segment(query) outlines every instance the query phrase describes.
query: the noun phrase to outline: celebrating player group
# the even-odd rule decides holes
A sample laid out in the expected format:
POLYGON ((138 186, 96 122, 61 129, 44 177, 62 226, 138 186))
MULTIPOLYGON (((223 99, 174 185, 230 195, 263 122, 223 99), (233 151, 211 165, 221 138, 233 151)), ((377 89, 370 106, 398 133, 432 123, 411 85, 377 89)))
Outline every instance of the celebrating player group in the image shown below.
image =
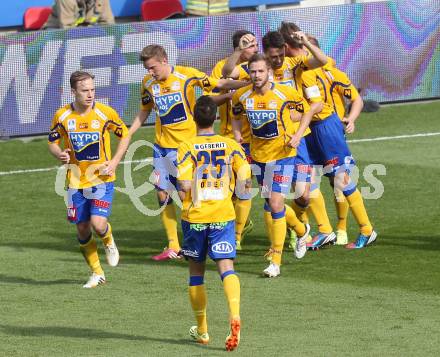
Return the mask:
POLYGON ((304 34, 295 24, 283 22, 277 31, 268 32, 262 39, 263 53, 259 52, 258 41, 253 33, 244 30, 236 31, 232 38, 233 51, 230 56, 217 62, 210 76, 194 68, 171 65, 164 47, 155 44, 145 47, 139 56, 147 72, 142 82, 140 109, 129 130, 111 107, 95 101, 94 76, 81 70, 73 73, 70 82, 75 101, 58 110, 54 116, 49 136, 49 151, 67 167, 68 220, 76 225, 80 248, 91 271, 91 276, 83 287, 92 288, 104 283, 106 279, 100 263, 95 236, 102 240, 108 265, 118 266, 119 254, 108 219, 111 212, 116 168, 128 147, 132 136, 144 123, 153 109, 156 113, 154 155, 155 184, 162 220, 168 243, 164 251, 152 257, 158 261, 186 258, 189 264, 189 295, 198 325, 190 327, 190 335, 195 341, 205 344, 209 342, 206 312, 207 300, 204 281, 206 255, 215 260, 228 303, 230 327, 225 343, 226 350, 234 350, 240 342, 240 283, 233 264, 237 250, 245 249, 243 238, 251 229, 252 177, 256 178, 265 202, 262 210, 268 238, 267 266, 262 274, 270 278, 279 276, 286 236, 297 260, 303 258, 308 250, 317 250, 326 245, 339 244, 349 249, 363 248, 374 242, 377 236, 371 224, 361 195, 350 175, 355 163, 344 136, 355 131, 355 122, 362 109, 363 101, 346 74, 338 69, 335 61, 320 50, 318 41, 311 35, 304 34), (320 176, 326 176, 333 189, 338 220, 335 231, 327 214, 324 198, 319 188, 320 176), (359 235, 349 243, 347 235, 347 217, 350 210, 359 227, 359 235), (183 240, 179 242, 177 227, 176 208, 172 196, 182 201, 181 221, 183 240), (110 130, 120 141, 113 158, 110 149, 110 130), (312 214, 317 224, 316 234, 312 236, 309 218, 312 214), (214 133, 214 120, 220 117, 220 133, 214 133), (204 92, 197 100, 196 86, 204 92))

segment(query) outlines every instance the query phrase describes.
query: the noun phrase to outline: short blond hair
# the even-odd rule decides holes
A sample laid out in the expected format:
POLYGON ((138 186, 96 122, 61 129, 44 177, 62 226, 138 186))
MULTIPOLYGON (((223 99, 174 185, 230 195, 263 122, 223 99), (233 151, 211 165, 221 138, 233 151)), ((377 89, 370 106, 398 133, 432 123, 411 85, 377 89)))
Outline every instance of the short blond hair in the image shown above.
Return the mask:
POLYGON ((148 46, 144 47, 140 54, 140 61, 144 62, 154 57, 155 57, 160 60, 165 59, 169 59, 165 50, 162 46, 155 44, 148 46))
POLYGON ((92 79, 92 81, 95 77, 95 76, 87 72, 83 71, 76 71, 72 73, 70 77, 70 85, 72 89, 76 89, 76 86, 78 82, 88 79, 92 79))

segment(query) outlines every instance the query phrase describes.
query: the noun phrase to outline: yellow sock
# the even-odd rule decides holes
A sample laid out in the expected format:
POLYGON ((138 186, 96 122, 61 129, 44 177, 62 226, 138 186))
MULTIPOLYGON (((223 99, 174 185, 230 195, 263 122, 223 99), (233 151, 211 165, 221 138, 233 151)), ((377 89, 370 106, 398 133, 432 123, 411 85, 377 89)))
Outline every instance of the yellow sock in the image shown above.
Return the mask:
POLYGON ((230 319, 239 318, 240 314, 240 283, 238 277, 232 269, 222 274, 223 285, 226 298, 228 302, 230 319))
POLYGON ((192 279, 202 279, 202 283, 200 285, 189 285, 189 295, 192 308, 194 312, 197 323, 198 329, 198 333, 202 334, 207 332, 207 320, 206 313, 207 299, 205 287, 203 283, 203 277, 196 276, 192 276, 190 279, 190 284, 192 279))
POLYGON ((337 230, 340 230, 347 231, 347 220, 349 208, 349 205, 341 191, 334 199, 336 208, 337 218, 338 216, 337 230))
POLYGON ((250 211, 251 207, 251 200, 245 200, 237 199, 235 202, 235 207, 234 205, 236 217, 235 226, 236 234, 235 232, 235 237, 237 241, 241 241, 242 236, 242 232, 245 225, 249 216, 250 211))
POLYGON ((286 223, 286 218, 284 214, 280 212, 281 213, 276 213, 272 215, 272 250, 273 248, 272 262, 278 265, 281 265, 282 255, 283 248, 285 239, 287 224, 286 223))
POLYGON ((112 243, 113 241, 112 231, 112 227, 111 227, 110 223, 107 223, 107 230, 102 237, 101 235, 100 237, 105 245, 108 245, 112 243))
POLYGON ((285 206, 285 219, 287 223, 287 225, 291 228, 293 228, 297 235, 298 236, 300 237, 304 235, 306 231, 306 227, 305 226, 297 217, 294 210, 290 206, 286 205, 285 206))
POLYGON ((307 207, 303 207, 299 205, 294 201, 292 203, 292 207, 295 213, 297 218, 302 222, 304 223, 308 223, 307 207))
POLYGON ((80 250, 82 253, 89 267, 91 268, 92 272, 93 272, 99 275, 103 275, 104 274, 102 268, 100 264, 99 258, 97 250, 97 245, 96 241, 93 236, 92 236, 88 242, 84 244, 80 244, 80 250))
POLYGON ((267 234, 270 242, 272 243, 272 217, 271 213, 270 208, 267 203, 265 203, 264 208, 264 220, 267 234))
POLYGON ((316 188, 310 196, 310 201, 309 206, 312 213, 317 223, 319 232, 321 233, 328 234, 332 232, 333 230, 330 223, 326 209, 324 198, 320 190, 316 188))
POLYGON ((371 235, 373 229, 368 217, 364 204, 362 196, 359 190, 357 188, 355 191, 346 197, 348 203, 353 215, 357 222, 360 228, 360 232, 364 235, 368 236, 371 235))
POLYGON ((168 241, 168 248, 172 249, 176 251, 180 251, 180 247, 178 239, 177 228, 177 223, 176 212, 174 204, 168 204, 161 213, 161 217, 166 233, 168 241))

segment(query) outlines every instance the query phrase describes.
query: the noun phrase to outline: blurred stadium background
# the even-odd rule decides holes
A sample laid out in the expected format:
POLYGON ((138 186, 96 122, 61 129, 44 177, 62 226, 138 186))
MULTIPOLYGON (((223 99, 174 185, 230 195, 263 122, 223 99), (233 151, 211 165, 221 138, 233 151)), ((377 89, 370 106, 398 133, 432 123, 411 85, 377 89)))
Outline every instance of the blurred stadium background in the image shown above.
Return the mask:
MULTIPOLYGON (((262 256, 268 244, 259 209, 263 203, 256 200, 252 213, 256 226, 246 241, 237 261, 243 292, 243 340, 237 352, 241 355, 299 356, 437 356, 440 345, 434 336, 440 332, 438 314, 440 303, 438 256, 440 249, 439 221, 440 133, 440 40, 440 2, 436 0, 366 1, 231 1, 231 14, 222 16, 185 18, 154 22, 138 22, 140 0, 110 0, 118 23, 114 26, 30 32, 14 31, 22 25, 23 11, 30 6, 48 6, 52 0, 1 1, 0 4, 0 133, 0 225, 0 356, 165 356, 222 355, 225 322, 223 294, 212 264, 208 273, 209 314, 212 343, 208 346, 195 346, 186 336, 193 317, 187 300, 186 265, 181 262, 154 263, 149 256, 163 248, 163 233, 156 217, 146 217, 137 210, 128 196, 119 191, 116 195, 112 219, 122 257, 121 266, 107 273, 109 282, 104 288, 86 292, 80 289, 86 269, 77 250, 73 229, 65 220, 63 200, 54 191, 56 164, 47 151, 45 138, 37 136, 47 132, 55 110, 72 100, 68 80, 71 72, 80 68, 93 72, 97 79, 97 99, 114 107, 128 125, 138 110, 139 86, 144 70, 138 60, 138 53, 146 44, 159 43, 167 48, 172 63, 193 66, 209 73, 214 64, 232 51, 231 36, 238 29, 250 29, 260 39, 267 31, 276 29, 283 20, 296 22, 305 31, 316 35, 322 47, 363 91, 364 97, 384 104, 379 112, 360 116, 350 145, 362 171, 370 163, 385 165, 387 175, 378 177, 386 189, 381 199, 365 201, 379 235, 378 244, 358 252, 347 252, 338 246, 309 254, 300 263, 288 255, 285 259, 282 278, 272 280, 262 279, 259 274, 266 264, 262 256)), ((136 164, 126 164, 119 167, 117 187, 125 188, 124 171, 133 173, 135 187, 139 187, 151 174, 151 165, 135 171, 136 164)), ((152 210, 156 204, 155 194, 150 190, 140 198, 152 210)), ((153 128, 146 128, 137 133, 136 139, 153 140, 153 128)), ((142 159, 151 154, 146 150, 136 153, 134 159, 142 159)), ((334 217, 332 202, 328 200, 329 213, 334 217)), ((361 186, 370 186, 361 177, 361 186)))

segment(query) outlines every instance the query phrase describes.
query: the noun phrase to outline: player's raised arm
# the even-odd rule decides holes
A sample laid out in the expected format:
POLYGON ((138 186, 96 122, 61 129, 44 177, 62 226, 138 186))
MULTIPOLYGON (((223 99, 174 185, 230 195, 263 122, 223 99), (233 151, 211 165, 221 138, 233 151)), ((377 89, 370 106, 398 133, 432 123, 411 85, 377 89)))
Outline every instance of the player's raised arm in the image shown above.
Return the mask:
POLYGON ((238 80, 220 79, 217 84, 217 88, 225 90, 234 89, 238 89, 247 85, 249 85, 249 82, 247 81, 238 80))
POLYGON ((239 30, 234 33, 233 38, 233 43, 234 51, 230 57, 228 57, 222 69, 222 74, 223 78, 229 78, 238 79, 240 76, 240 72, 237 66, 240 62, 244 62, 248 60, 252 55, 258 52, 258 44, 254 34, 248 31, 244 30, 239 30))
POLYGON ((309 59, 308 63, 310 70, 315 68, 324 66, 328 61, 327 56, 316 46, 312 42, 308 40, 307 36, 302 31, 292 32, 292 35, 299 43, 304 45, 309 51, 313 57, 309 59))

